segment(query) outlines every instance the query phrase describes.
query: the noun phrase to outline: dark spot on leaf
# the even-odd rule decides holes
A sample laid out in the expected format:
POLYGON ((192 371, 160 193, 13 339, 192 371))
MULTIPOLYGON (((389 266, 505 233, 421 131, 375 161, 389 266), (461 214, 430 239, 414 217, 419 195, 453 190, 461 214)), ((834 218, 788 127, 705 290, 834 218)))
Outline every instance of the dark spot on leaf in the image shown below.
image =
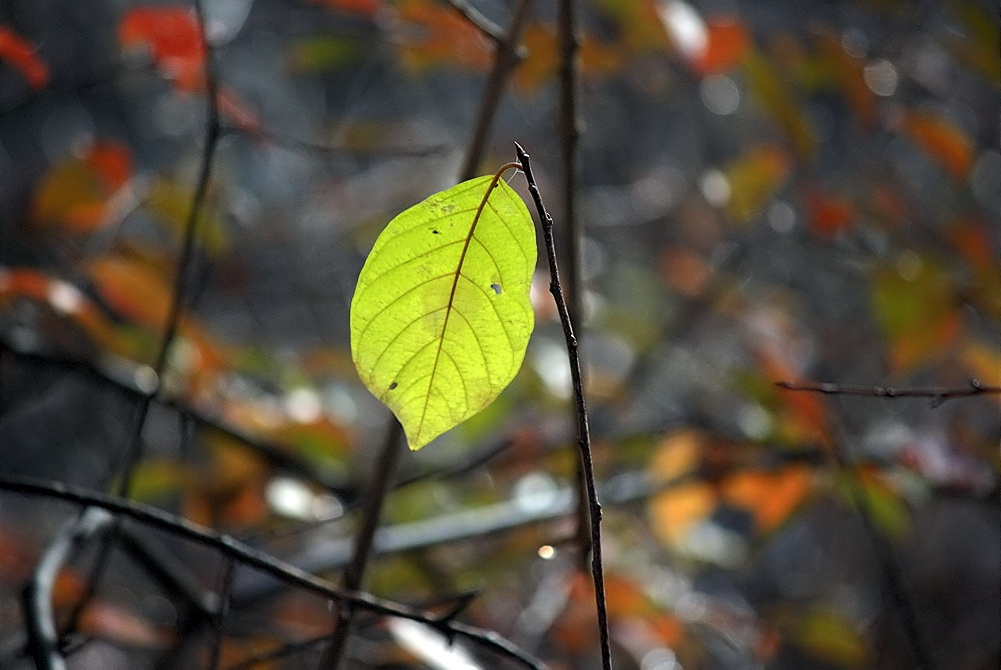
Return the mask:
POLYGON ((433 229, 432 232, 434 234, 440 234, 438 230, 437 229, 433 229))
POLYGON ((494 292, 498 295, 500 295, 502 290, 500 285, 496 283, 491 283, 490 288, 494 290, 494 292))
POLYGON ((397 382, 392 382, 389 386, 389 390, 393 390, 393 389, 397 388, 398 385, 397 382))

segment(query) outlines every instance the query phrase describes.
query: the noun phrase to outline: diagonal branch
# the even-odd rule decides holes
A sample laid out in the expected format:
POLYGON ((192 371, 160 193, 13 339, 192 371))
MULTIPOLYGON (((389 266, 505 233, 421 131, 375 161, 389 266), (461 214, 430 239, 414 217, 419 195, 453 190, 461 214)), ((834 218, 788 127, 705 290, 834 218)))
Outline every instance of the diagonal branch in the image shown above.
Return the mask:
POLYGON ((265 552, 250 547, 230 536, 185 520, 158 508, 101 494, 58 482, 26 477, 0 477, 0 489, 23 494, 64 500, 91 508, 101 508, 121 517, 127 517, 185 540, 192 541, 215 550, 225 557, 264 573, 287 585, 302 588, 316 594, 378 614, 409 619, 428 625, 444 634, 466 638, 481 647, 517 662, 526 667, 541 670, 546 668, 544 663, 497 633, 442 617, 359 591, 349 591, 286 563, 265 552))
MULTIPOLYGON (((201 428, 224 435, 243 447, 255 453, 272 467, 300 478, 342 497, 353 497, 353 492, 347 489, 344 481, 319 471, 310 463, 297 455, 287 446, 262 437, 252 435, 224 420, 215 414, 199 408, 179 398, 161 393, 152 400, 189 418, 201 428)), ((53 366, 80 374, 102 385, 139 400, 148 394, 148 387, 144 381, 149 378, 149 368, 144 365, 106 355, 97 355, 94 360, 83 360, 45 353, 39 350, 27 349, 19 343, 16 344, 0 336, 0 351, 6 351, 28 362, 53 366)))
POLYGON ((519 61, 518 43, 528 15, 532 0, 519 0, 513 11, 506 33, 496 40, 496 47, 492 69, 488 76, 484 91, 481 97, 479 109, 473 132, 460 174, 459 181, 464 181, 475 177, 482 158, 493 121, 511 73, 519 61))
POLYGON ((172 298, 165 323, 165 329, 159 350, 153 364, 154 382, 152 391, 140 400, 135 412, 131 429, 131 441, 124 458, 117 492, 122 497, 129 497, 132 485, 133 472, 142 454, 142 433, 154 397, 162 387, 162 379, 179 327, 187 296, 185 291, 193 262, 198 224, 205 204, 217 145, 221 132, 217 79, 214 60, 214 52, 207 39, 204 12, 202 0, 194 1, 204 53, 204 74, 206 90, 206 126, 198 178, 192 201, 184 227, 183 244, 174 283, 172 298))
MULTIPOLYGON (((342 577, 342 586, 349 591, 361 590, 374 545, 374 540, 381 517, 384 504, 390 490, 398 459, 402 449, 401 440, 403 432, 400 422, 393 417, 369 487, 364 498, 366 502, 361 526, 356 537, 352 557, 342 577)), ((319 667, 334 670, 339 669, 346 654, 353 624, 354 610, 350 603, 341 602, 334 628, 322 655, 319 667)))

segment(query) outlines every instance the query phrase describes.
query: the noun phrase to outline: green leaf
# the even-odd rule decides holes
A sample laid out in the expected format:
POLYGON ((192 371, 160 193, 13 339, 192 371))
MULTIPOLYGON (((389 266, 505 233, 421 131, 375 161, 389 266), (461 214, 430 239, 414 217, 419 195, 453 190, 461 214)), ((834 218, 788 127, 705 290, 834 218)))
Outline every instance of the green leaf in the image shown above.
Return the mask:
POLYGON ((511 381, 519 370, 535 320, 528 294, 536 260, 534 225, 522 199, 498 177, 485 176, 470 180, 432 196, 394 218, 378 238, 362 270, 351 305, 352 355, 360 377, 370 391, 391 409, 403 425, 411 449, 416 450, 489 405, 511 381))

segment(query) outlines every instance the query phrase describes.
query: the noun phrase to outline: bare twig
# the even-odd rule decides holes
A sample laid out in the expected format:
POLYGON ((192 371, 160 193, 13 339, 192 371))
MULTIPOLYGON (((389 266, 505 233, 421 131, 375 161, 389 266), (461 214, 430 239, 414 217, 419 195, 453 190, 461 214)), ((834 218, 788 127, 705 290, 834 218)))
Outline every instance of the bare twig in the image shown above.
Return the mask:
POLYGON ((449 5, 493 43, 498 46, 504 41, 505 35, 500 26, 499 26, 484 15, 466 0, 448 0, 449 5))
POLYGON ((37 667, 46 670, 63 670, 66 666, 65 661, 59 650, 59 637, 55 624, 53 608, 53 592, 58 574, 70 557, 76 546, 96 535, 106 532, 115 519, 105 511, 93 507, 85 510, 82 514, 71 521, 52 539, 35 568, 32 578, 25 587, 23 594, 28 650, 37 667))
MULTIPOLYGON (((183 400, 161 393, 154 398, 154 402, 173 409, 190 419, 200 427, 223 435, 256 454, 271 466, 302 479, 341 496, 354 494, 345 488, 345 482, 320 472, 307 461, 299 457, 288 447, 261 437, 251 435, 208 412, 192 405, 183 400)), ((82 374, 101 384, 138 400, 148 394, 148 388, 138 381, 148 378, 148 366, 121 359, 101 355, 92 360, 79 360, 27 349, 0 336, 0 351, 7 351, 21 359, 35 363, 56 366, 82 374)))
MULTIPOLYGON (((204 13, 201 0, 194 1, 199 27, 199 34, 205 54, 204 73, 207 96, 206 129, 198 181, 185 224, 183 245, 174 284, 172 298, 166 318, 163 339, 154 361, 151 389, 140 396, 133 415, 129 435, 129 443, 122 458, 117 489, 119 496, 126 498, 130 495, 134 470, 142 455, 142 433, 154 399, 161 389, 163 376, 179 326, 186 299, 185 288, 193 260, 197 226, 207 194, 220 127, 217 84, 213 52, 207 40, 204 13)), ((105 538, 87 582, 86 590, 71 613, 67 630, 74 630, 81 613, 92 598, 106 566, 109 553, 118 530, 117 521, 105 538)), ((86 515, 84 511, 78 521, 82 521, 86 515)))
POLYGON ((322 156, 409 158, 429 157, 449 150, 450 146, 446 144, 433 144, 425 146, 378 146, 365 149, 333 144, 326 144, 302 139, 261 127, 248 128, 223 123, 220 127, 220 132, 225 135, 246 135, 269 144, 277 145, 300 152, 322 156))
POLYGON ((605 598, 600 538, 601 508, 597 497, 590 445, 589 429, 576 340, 571 319, 560 283, 553 228, 553 220, 546 210, 532 172, 529 154, 516 142, 516 151, 527 181, 530 192, 539 214, 546 246, 551 278, 550 289, 555 301, 565 336, 577 417, 577 441, 589 502, 590 524, 592 552, 591 570, 594 587, 602 663, 604 670, 611 669, 611 656, 605 598))
POLYGON ((920 387, 912 388, 902 387, 851 385, 828 383, 779 381, 774 385, 787 390, 813 392, 830 395, 844 395, 887 398, 922 397, 931 399, 933 406, 937 406, 950 399, 968 397, 985 394, 1001 394, 1001 387, 986 385, 975 379, 970 379, 966 387, 920 387))
POLYGON ((222 581, 219 598, 219 606, 213 618, 213 641, 209 666, 210 670, 218 670, 221 656, 221 651, 225 630, 225 622, 229 607, 229 598, 233 582, 234 560, 227 557, 224 561, 222 581))
POLYGON ((88 507, 102 508, 122 517, 130 518, 183 539, 195 542, 215 550, 238 563, 254 568, 290 586, 296 586, 339 602, 351 602, 354 607, 382 615, 395 616, 416 621, 430 626, 444 634, 463 637, 486 649, 517 662, 525 667, 542 669, 546 667, 543 662, 516 646, 498 633, 465 624, 361 592, 349 591, 286 563, 265 552, 250 547, 230 536, 196 524, 154 507, 124 499, 120 499, 57 482, 24 477, 0 477, 0 489, 24 494, 64 500, 88 507))
MULTIPOLYGON (((475 176, 484 152, 491 126, 509 77, 519 60, 518 45, 532 0, 519 0, 513 11, 506 33, 497 39, 493 65, 480 100, 480 105, 472 136, 460 174, 459 181, 465 181, 475 176)), ((457 3, 463 5, 467 3, 457 3)))
MULTIPOLYGON (((582 298, 583 288, 580 276, 579 246, 582 238, 580 224, 577 212, 577 191, 579 179, 579 137, 580 133, 578 111, 579 40, 577 35, 576 0, 560 0, 558 21, 560 102, 559 133, 563 178, 564 224, 561 228, 560 242, 566 276, 565 287, 570 317, 583 331, 582 298)), ((589 523, 588 498, 581 464, 578 460, 577 469, 578 489, 576 519, 576 539, 580 552, 580 566, 585 567, 591 550, 589 523)))
MULTIPOLYGON (((365 502, 361 525, 356 536, 352 558, 342 577, 342 586, 349 591, 361 590, 373 547, 374 540, 384 504, 390 490, 398 459, 402 449, 401 440, 403 433, 401 423, 393 417, 368 489, 364 498, 365 502)), ((346 654, 355 611, 350 602, 341 602, 334 628, 320 661, 320 669, 337 670, 346 654)))

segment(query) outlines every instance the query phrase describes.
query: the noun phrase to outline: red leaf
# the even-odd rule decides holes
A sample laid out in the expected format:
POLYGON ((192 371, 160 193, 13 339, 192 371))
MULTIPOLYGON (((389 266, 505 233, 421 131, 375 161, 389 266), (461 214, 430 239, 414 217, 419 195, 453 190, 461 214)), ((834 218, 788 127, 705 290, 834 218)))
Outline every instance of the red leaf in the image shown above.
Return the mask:
POLYGON ((855 209, 850 201, 842 197, 826 194, 815 188, 809 187, 805 190, 804 203, 812 231, 822 238, 829 240, 851 227, 856 217, 855 209))
POLYGON ((957 180, 965 179, 971 170, 973 163, 973 142, 961 129, 949 120, 931 113, 918 111, 903 111, 900 121, 900 129, 946 169, 957 180))
POLYGON ((129 181, 133 171, 131 157, 126 147, 115 142, 102 142, 92 146, 82 157, 69 159, 53 167, 45 176, 37 187, 32 205, 33 218, 37 223, 59 227, 74 233, 86 233, 97 229, 108 223, 110 202, 115 193, 129 181))
POLYGON ((735 17, 713 18, 706 22, 706 28, 708 40, 706 49, 694 60, 693 65, 699 74, 703 76, 724 71, 737 64, 742 59, 750 44, 750 37, 744 26, 735 17))
POLYGON ((0 61, 8 61, 18 69, 30 85, 36 89, 43 89, 49 79, 49 71, 47 66, 36 54, 33 45, 6 26, 0 26, 0 61))
POLYGON ((405 36, 400 40, 403 63, 416 70, 422 70, 441 65, 460 66, 464 68, 479 71, 489 67, 493 59, 493 48, 481 33, 453 9, 421 0, 403 0, 397 5, 398 17, 405 36))
POLYGON ((203 83, 203 67, 205 51, 196 14, 193 10, 180 8, 132 8, 126 12, 119 27, 119 41, 125 49, 147 48, 155 64, 181 90, 198 91, 203 83))
POLYGON ((118 643, 144 648, 161 649, 173 644, 174 636, 172 632, 156 627, 117 605, 108 601, 94 600, 83 610, 78 623, 78 628, 81 633, 102 637, 118 643))

